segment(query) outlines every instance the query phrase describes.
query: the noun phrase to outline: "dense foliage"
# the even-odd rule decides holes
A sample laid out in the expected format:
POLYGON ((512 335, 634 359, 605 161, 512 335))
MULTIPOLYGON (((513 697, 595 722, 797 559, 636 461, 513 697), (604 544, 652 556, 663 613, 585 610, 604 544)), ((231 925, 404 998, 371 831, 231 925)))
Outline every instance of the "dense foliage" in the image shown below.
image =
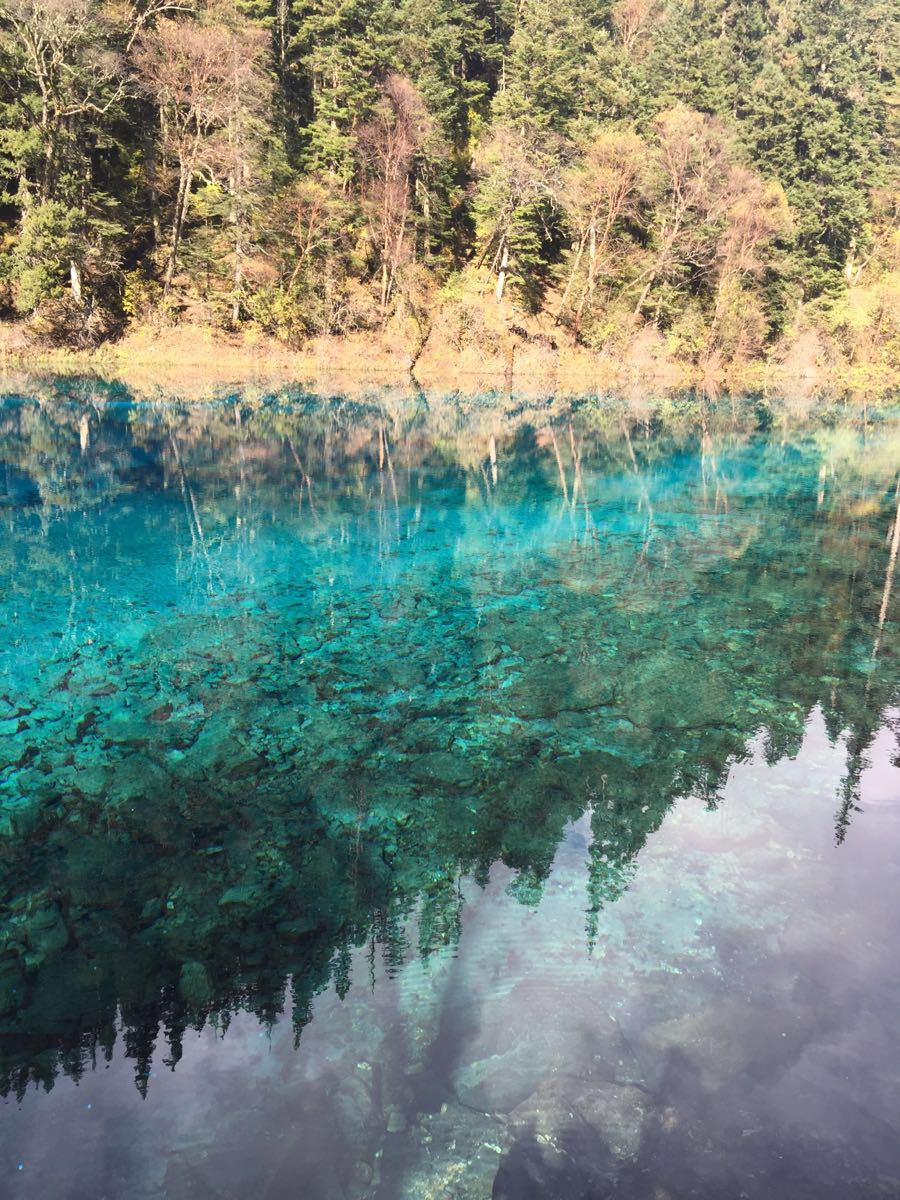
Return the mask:
POLYGON ((427 338, 438 313, 448 342, 477 338, 489 312, 537 314, 560 335, 600 349, 650 323, 687 355, 752 358, 789 328, 811 321, 856 358, 898 351, 898 195, 894 168, 896 4, 886 0, 616 0, 48 0, 1 0, 0 9, 3 306, 43 338, 91 345, 133 322, 193 319, 225 328, 248 326, 289 341, 404 322, 427 338))

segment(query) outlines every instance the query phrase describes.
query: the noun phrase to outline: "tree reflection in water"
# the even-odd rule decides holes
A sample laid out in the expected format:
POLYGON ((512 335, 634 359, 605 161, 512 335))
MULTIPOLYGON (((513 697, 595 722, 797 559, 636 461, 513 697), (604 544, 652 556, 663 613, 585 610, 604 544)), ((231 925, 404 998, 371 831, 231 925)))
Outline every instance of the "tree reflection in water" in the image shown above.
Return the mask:
MULTIPOLYGON (((289 1013, 297 1041, 326 988, 342 997, 386 972, 389 978, 459 942, 465 907, 503 864, 506 895, 535 910, 571 830, 580 830, 587 872, 579 925, 564 934, 584 957, 603 947, 608 910, 632 887, 650 837, 688 796, 715 810, 737 766, 796 757, 812 721, 847 758, 837 797, 836 841, 851 837, 871 748, 900 700, 893 579, 898 555, 900 422, 861 423, 824 408, 800 421, 776 406, 660 402, 639 413, 613 402, 318 399, 290 393, 252 402, 237 394, 210 406, 136 404, 123 392, 76 381, 0 405, 3 610, 7 633, 0 683, 4 956, 0 962, 0 1074, 4 1090, 21 1098, 32 1080, 49 1088, 60 1072, 77 1079, 121 1045, 146 1096, 156 1051, 174 1068, 188 1031, 251 1011, 266 1029, 289 1013)), ((495 1195, 593 1195, 609 1164, 562 1139, 548 1167, 540 1103, 531 1097, 497 1177, 495 1195)), ((581 1096, 586 1130, 616 1122, 611 1099, 595 1082, 581 1096)), ((445 1076, 447 1027, 424 1057, 433 1081, 445 1076)), ((624 1102, 644 1111, 650 1083, 631 1082, 624 1102)), ((419 1082, 414 1090, 422 1112, 441 1098, 419 1082)))

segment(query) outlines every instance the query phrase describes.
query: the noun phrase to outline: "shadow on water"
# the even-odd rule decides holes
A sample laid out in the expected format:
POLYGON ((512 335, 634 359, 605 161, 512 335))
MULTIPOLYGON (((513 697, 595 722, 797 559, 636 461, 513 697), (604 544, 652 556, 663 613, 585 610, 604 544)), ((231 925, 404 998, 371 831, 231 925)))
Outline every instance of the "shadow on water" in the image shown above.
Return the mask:
MULTIPOLYGON (((866 427, 828 409, 803 421, 746 404, 651 406, 640 414, 612 403, 353 402, 281 395, 253 405, 237 395, 208 407, 148 406, 78 383, 0 404, 3 659, 0 671, 2 938, 0 982, 0 1091, 13 1097, 129 1059, 139 1093, 152 1099, 154 1070, 179 1065, 187 1038, 250 1013, 270 1035, 288 1018, 295 1047, 328 996, 366 1006, 382 1050, 333 1082, 334 1124, 290 1145, 266 1195, 288 1195, 303 1170, 312 1196, 418 1196, 430 1176, 437 1196, 578 1197, 683 1195, 850 1196, 887 1195, 900 1168, 877 1127, 865 1149, 872 1175, 854 1177, 826 1133, 813 1142, 739 1115, 757 1092, 772 1100, 815 1039, 842 1027, 853 990, 801 994, 823 964, 793 947, 797 977, 787 989, 772 942, 709 902, 716 958, 694 963, 713 999, 701 1036, 686 1012, 665 1018, 657 982, 640 984, 641 936, 655 909, 628 909, 639 884, 662 897, 669 947, 702 938, 696 896, 679 915, 645 855, 680 819, 679 801, 700 801, 712 829, 732 777, 802 757, 811 726, 843 766, 820 778, 816 826, 844 852, 860 817, 862 778, 900 703, 895 572, 900 536, 900 422, 866 427), (784 992, 804 1035, 775 1046, 731 993, 748 995, 751 958, 763 1007, 784 992), (596 970, 618 953, 635 980, 630 1025, 612 1006, 616 982, 596 970), (547 955, 565 949, 552 983, 541 974, 532 922, 554 922, 547 955), (753 1047, 731 1072, 686 1049, 710 1041, 725 1060, 735 1038, 753 1047)), ((748 819, 715 861, 761 853, 774 836, 748 819)), ((240 1195, 199 1175, 183 1194, 170 1181, 146 1195, 240 1195)), ((787 802, 763 776, 761 802, 780 814, 787 802)), ((777 889, 758 892, 759 909, 779 903, 777 889)), ((686 971, 673 949, 668 983, 686 971)))

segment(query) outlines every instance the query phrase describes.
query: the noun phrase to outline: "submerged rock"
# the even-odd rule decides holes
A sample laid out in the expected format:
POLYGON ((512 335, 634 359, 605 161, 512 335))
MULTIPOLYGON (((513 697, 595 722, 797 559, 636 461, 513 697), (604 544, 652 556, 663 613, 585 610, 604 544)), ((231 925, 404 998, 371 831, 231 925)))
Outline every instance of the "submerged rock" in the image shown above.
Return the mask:
POLYGON ((413 760, 412 769, 414 776, 421 781, 454 788, 465 788, 471 786, 475 776, 472 765, 462 753, 434 752, 421 755, 413 760))
POLYGON ((536 1138, 555 1148, 563 1147, 573 1130, 582 1135, 586 1126, 593 1130, 602 1144, 616 1160, 631 1161, 639 1153, 645 1123, 653 1108, 653 1099, 645 1090, 629 1084, 621 1084, 595 1079, 589 1081, 557 1078, 543 1082, 529 1098, 509 1114, 509 1127, 513 1133, 530 1131, 536 1138))
POLYGON ((814 1028, 814 1018, 809 1008, 790 1002, 782 1006, 770 1003, 754 1004, 733 1000, 725 1001, 660 1023, 646 1032, 642 1039, 656 1056, 668 1056, 675 1072, 698 1072, 704 1087, 715 1090, 742 1074, 763 1079, 770 1071, 783 1069, 787 1047, 799 1034, 814 1028))
POLYGON ((27 939, 28 947, 25 956, 25 964, 31 968, 41 965, 44 961, 69 943, 69 934, 60 911, 56 904, 40 908, 24 918, 25 935, 27 939))

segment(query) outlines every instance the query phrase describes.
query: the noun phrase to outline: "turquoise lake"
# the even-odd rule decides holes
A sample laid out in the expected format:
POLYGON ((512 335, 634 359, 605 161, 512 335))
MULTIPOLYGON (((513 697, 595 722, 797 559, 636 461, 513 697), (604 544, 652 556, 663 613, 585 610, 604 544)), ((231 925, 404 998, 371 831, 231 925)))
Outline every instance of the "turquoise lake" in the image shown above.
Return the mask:
POLYGON ((839 405, 691 399, 644 401, 228 393, 209 403, 138 400, 121 387, 73 377, 5 388, 0 415, 0 1196, 47 1200, 880 1200, 900 1196, 900 413, 839 405))

